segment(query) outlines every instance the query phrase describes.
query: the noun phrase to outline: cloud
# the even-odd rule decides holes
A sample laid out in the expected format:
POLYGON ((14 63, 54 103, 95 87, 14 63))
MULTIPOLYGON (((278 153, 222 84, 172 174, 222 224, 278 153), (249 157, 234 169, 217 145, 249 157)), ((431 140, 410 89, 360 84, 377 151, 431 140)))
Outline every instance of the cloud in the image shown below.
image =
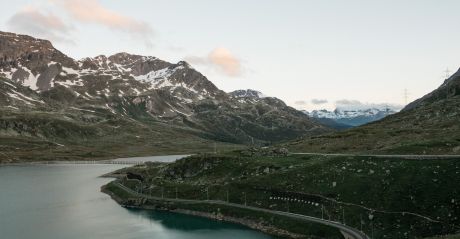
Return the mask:
POLYGON ((231 52, 227 49, 222 47, 219 47, 212 50, 208 55, 204 57, 196 56, 189 56, 185 57, 185 60, 193 64, 202 65, 206 65, 211 66, 217 69, 221 72, 231 77, 236 77, 241 76, 243 72, 242 67, 241 61, 231 52))
POLYGON ((397 111, 401 110, 403 106, 401 105, 394 104, 388 103, 364 103, 357 100, 353 100, 343 99, 335 102, 335 103, 337 109, 346 110, 356 110, 363 109, 376 108, 380 109, 387 108, 397 111))
POLYGON ((32 35, 36 37, 43 38, 53 41, 70 43, 74 44, 73 40, 68 36, 73 29, 73 27, 64 23, 60 18, 56 16, 51 13, 44 13, 36 8, 31 6, 27 6, 16 13, 7 21, 7 25, 10 30, 15 32, 32 35))
POLYGON ((364 104, 357 100, 353 100, 341 99, 343 100, 338 100, 335 102, 337 106, 338 105, 362 105, 364 104))
POLYGON ((311 103, 315 105, 320 105, 328 103, 328 100, 324 99, 313 99, 312 98, 311 103))
POLYGON ((232 76, 239 76, 241 73, 241 65, 239 60, 228 50, 224 48, 217 48, 210 52, 209 56, 208 56, 211 62, 221 68, 227 75, 232 76))
POLYGON ((300 101, 295 101, 294 104, 301 106, 309 105, 307 104, 309 103, 303 100, 298 100, 300 101))
POLYGON ((201 65, 209 65, 211 64, 208 58, 207 57, 191 56, 187 56, 183 59, 186 61, 192 64, 201 65))
POLYGON ((174 52, 184 52, 185 50, 185 48, 178 46, 171 45, 167 47, 168 50, 174 52))
POLYGON ((134 37, 141 37, 147 45, 152 46, 151 38, 154 32, 152 27, 148 23, 134 19, 130 17, 122 15, 106 8, 96 0, 51 0, 51 2, 55 3, 63 9, 75 20, 86 23, 98 24, 113 30, 129 33, 134 37))

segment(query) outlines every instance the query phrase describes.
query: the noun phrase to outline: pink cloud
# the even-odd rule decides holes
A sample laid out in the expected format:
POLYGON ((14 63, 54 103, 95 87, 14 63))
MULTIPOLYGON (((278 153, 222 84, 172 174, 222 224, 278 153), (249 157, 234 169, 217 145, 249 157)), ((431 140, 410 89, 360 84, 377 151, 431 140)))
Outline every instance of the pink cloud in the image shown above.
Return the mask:
POLYGON ((219 47, 212 50, 208 55, 204 57, 196 56, 188 56, 184 59, 192 64, 203 65, 208 65, 214 67, 223 73, 229 76, 233 77, 237 77, 242 75, 242 67, 241 62, 231 51, 223 47, 219 47))
POLYGON ((211 62, 217 66, 224 72, 228 75, 231 76, 239 76, 241 73, 241 64, 240 62, 228 49, 219 47, 213 50, 209 53, 208 57, 211 62))
POLYGON ((150 40, 150 36, 153 35, 153 29, 148 23, 134 19, 135 18, 128 17, 106 8, 96 0, 52 0, 52 2, 57 3, 61 7, 73 18, 78 21, 88 23, 99 24, 107 27, 113 30, 123 31, 141 37, 149 44, 151 44, 150 40))

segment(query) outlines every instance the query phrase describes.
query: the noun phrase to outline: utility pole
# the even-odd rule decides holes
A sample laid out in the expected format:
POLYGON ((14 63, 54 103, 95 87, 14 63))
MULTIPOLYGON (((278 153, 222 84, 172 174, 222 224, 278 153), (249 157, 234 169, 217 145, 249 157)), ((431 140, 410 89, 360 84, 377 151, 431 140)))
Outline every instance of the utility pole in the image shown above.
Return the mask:
POLYGON ((345 213, 344 208, 342 208, 343 216, 343 224, 345 225, 346 224, 345 219, 345 213))
POLYGON ((322 205, 321 209, 322 219, 324 219, 324 205, 322 205))
POLYGON ((214 153, 217 154, 217 149, 216 142, 214 142, 214 153))
POLYGON ((176 186, 175 191, 176 195, 176 199, 178 199, 178 188, 176 186))
POLYGON ((209 187, 206 188, 206 193, 207 195, 206 200, 209 200, 209 187))
POLYGON ((447 79, 451 76, 451 72, 448 67, 444 72, 445 74, 445 79, 447 79))
MULTIPOLYGON (((448 67, 444 72, 445 74, 444 79, 445 77, 445 80, 449 79, 451 75, 451 72, 448 67)), ((449 98, 449 87, 445 87, 446 93, 446 97, 449 98)))
POLYGON ((407 89, 404 89, 404 95, 405 105, 409 104, 408 103, 408 97, 409 93, 407 89))
POLYGON ((163 200, 164 198, 164 187, 162 187, 162 191, 161 196, 163 200))
POLYGON ((227 188, 226 195, 226 200, 228 204, 229 202, 229 191, 227 188))
POLYGON ((374 239, 374 235, 373 222, 371 222, 371 239, 374 239))
POLYGON ((247 201, 246 192, 243 192, 244 200, 244 205, 247 206, 247 201))

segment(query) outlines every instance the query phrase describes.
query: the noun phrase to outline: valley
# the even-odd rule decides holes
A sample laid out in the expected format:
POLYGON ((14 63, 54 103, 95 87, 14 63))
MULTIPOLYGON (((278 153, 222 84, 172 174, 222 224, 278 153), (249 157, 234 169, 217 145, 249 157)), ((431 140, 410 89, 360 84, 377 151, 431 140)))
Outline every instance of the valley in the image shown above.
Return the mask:
POLYGON ((409 104, 399 112, 393 109, 336 110, 332 112, 324 110, 308 112, 295 109, 276 97, 267 96, 257 90, 247 89, 225 92, 185 61, 171 63, 152 56, 144 56, 122 52, 108 56, 102 55, 75 60, 56 49, 50 41, 13 33, 0 32, 0 167, 7 168, 30 162, 40 165, 52 161, 92 161, 143 156, 183 154, 192 155, 173 162, 149 162, 117 170, 109 175, 116 177, 112 182, 106 181, 101 190, 126 209, 185 214, 240 224, 266 234, 250 234, 256 238, 280 237, 295 238, 373 238, 435 238, 440 235, 454 238, 460 231, 460 196, 457 185, 460 180, 460 71, 448 77, 440 87, 409 104))
POLYGON ((102 55, 77 61, 68 57, 53 47, 49 41, 12 33, 1 32, 0 37, 0 78, 0 146, 3 156, 0 161, 25 161, 46 159, 69 160, 90 158, 94 159, 105 158, 213 151, 216 143, 222 150, 240 147, 245 144, 271 144, 307 135, 315 135, 333 130, 311 120, 305 115, 276 98, 250 93, 256 91, 246 90, 227 93, 220 90, 204 76, 184 61, 174 64, 163 61, 158 58, 120 53, 107 57, 102 55))

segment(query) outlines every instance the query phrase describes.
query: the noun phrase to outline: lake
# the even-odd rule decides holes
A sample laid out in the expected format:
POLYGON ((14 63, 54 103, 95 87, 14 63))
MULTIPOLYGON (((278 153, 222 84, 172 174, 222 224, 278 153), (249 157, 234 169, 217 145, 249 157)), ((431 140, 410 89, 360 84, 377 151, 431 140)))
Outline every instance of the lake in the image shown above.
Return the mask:
MULTIPOLYGON (((107 195, 100 192, 100 187, 113 179, 98 177, 104 174, 123 167, 122 165, 68 165, 52 164, 50 165, 36 165, 4 166, 0 167, 0 238, 5 239, 137 239, 147 238, 152 239, 224 239, 228 238, 263 239, 268 239, 272 237, 238 225, 210 220, 202 218, 165 212, 126 209, 120 206, 107 195)), ((171 161, 171 157, 159 158, 158 161, 171 161)))

